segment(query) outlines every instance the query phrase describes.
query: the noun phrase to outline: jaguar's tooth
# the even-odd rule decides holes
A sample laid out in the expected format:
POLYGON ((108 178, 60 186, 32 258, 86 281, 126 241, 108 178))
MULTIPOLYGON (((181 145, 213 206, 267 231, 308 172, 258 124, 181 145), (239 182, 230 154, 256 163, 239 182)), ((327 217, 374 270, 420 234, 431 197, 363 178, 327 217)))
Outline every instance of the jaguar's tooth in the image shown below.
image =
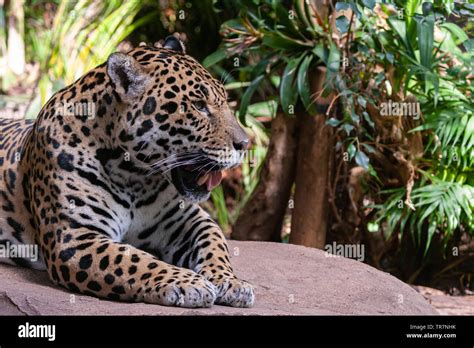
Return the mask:
POLYGON ((205 174, 198 179, 197 183, 199 186, 203 184, 208 180, 209 174, 210 173, 207 173, 205 174))

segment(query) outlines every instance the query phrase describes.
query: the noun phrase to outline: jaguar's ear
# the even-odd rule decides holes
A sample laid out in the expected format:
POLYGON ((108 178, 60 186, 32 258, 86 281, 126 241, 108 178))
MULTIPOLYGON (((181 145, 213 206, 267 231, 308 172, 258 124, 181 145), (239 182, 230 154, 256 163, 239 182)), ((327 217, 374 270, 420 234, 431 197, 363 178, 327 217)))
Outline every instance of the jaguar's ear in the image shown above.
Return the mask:
POLYGON ((174 36, 168 36, 165 40, 163 47, 169 49, 185 54, 185 46, 183 42, 174 36))
POLYGON ((144 93, 149 78, 141 65, 132 57, 123 53, 112 53, 107 60, 107 72, 112 82, 115 84, 117 93, 125 100, 139 96, 144 93))

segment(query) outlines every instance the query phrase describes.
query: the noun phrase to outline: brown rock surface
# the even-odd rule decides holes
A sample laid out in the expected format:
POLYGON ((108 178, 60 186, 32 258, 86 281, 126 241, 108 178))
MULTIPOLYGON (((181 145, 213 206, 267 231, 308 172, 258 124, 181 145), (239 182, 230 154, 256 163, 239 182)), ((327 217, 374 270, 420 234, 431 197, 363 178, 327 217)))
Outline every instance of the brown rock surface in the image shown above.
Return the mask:
POLYGON ((359 262, 339 257, 327 257, 323 251, 294 245, 260 242, 245 242, 229 241, 234 268, 238 276, 252 283, 256 291, 256 302, 254 307, 249 309, 233 308, 215 305, 211 308, 201 309, 174 308, 140 303, 119 303, 71 293, 50 283, 46 273, 0 264, 0 315, 205 315, 387 315, 391 314, 408 315, 437 314, 436 310, 418 293, 409 286, 392 276, 359 262))

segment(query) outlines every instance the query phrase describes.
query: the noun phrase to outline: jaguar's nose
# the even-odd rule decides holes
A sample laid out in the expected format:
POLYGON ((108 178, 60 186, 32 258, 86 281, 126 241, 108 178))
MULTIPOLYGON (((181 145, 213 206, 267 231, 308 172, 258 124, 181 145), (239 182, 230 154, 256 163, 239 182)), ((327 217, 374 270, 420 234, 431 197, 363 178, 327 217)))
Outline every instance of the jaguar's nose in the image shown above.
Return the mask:
POLYGON ((240 151, 247 149, 249 143, 249 139, 247 138, 242 140, 236 141, 234 141, 233 144, 235 150, 240 151))
POLYGON ((239 124, 233 115, 230 112, 228 115, 228 123, 230 130, 230 134, 229 132, 231 143, 236 151, 242 151, 247 149, 249 144, 249 138, 244 130, 239 124))

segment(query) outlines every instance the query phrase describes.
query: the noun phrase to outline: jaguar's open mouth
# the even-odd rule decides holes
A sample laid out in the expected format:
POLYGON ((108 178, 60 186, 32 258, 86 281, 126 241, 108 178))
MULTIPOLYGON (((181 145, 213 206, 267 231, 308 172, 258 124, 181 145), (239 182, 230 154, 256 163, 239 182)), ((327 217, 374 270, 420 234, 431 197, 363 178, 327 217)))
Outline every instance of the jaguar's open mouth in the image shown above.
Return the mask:
POLYGON ((216 162, 211 160, 205 160, 207 161, 196 164, 179 166, 171 170, 171 178, 174 185, 181 195, 199 200, 200 199, 205 199, 213 188, 219 185, 222 179, 222 171, 223 167, 216 162))

